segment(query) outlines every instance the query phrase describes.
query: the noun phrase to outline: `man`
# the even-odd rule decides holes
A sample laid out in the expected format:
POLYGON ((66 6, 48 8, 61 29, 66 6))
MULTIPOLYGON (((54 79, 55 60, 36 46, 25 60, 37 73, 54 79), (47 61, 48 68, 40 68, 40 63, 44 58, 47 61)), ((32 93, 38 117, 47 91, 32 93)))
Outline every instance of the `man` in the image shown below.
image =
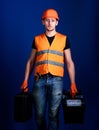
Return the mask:
POLYGON ((70 87, 72 96, 74 97, 74 96, 77 92, 77 90, 75 80, 75 70, 73 61, 71 55, 71 53, 67 36, 56 32, 56 25, 57 27, 59 21, 59 17, 57 11, 53 9, 48 9, 43 13, 42 18, 42 23, 45 27, 45 33, 35 36, 32 47, 32 51, 29 58, 27 62, 25 73, 25 77, 22 85, 21 88, 25 92, 29 91, 28 90, 28 83, 29 77, 31 73, 35 62, 35 66, 34 75, 35 77, 33 89, 33 97, 35 110, 36 120, 38 128, 38 130, 45 130, 47 129, 45 119, 46 107, 46 103, 48 103, 48 115, 49 119, 48 124, 48 130, 58 130, 59 124, 58 119, 59 109, 61 102, 62 98, 63 86, 64 66, 64 59, 66 62, 67 70, 70 80, 71 85, 70 87))

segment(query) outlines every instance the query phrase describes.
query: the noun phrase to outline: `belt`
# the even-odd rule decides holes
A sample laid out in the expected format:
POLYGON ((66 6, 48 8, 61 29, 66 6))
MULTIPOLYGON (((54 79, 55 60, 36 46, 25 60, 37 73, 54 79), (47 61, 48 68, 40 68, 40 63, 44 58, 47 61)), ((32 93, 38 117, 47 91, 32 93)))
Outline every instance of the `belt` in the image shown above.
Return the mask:
POLYGON ((51 78, 56 77, 58 76, 55 76, 50 73, 45 74, 41 75, 38 73, 36 77, 35 75, 35 80, 37 81, 41 78, 45 77, 46 78, 51 78))
POLYGON ((53 77, 55 76, 50 73, 48 73, 46 74, 40 75, 40 77, 53 77))
POLYGON ((41 75, 40 75, 38 72, 36 77, 35 75, 35 80, 38 81, 39 79, 44 77, 49 78, 49 77, 53 77, 55 76, 49 73, 41 75))

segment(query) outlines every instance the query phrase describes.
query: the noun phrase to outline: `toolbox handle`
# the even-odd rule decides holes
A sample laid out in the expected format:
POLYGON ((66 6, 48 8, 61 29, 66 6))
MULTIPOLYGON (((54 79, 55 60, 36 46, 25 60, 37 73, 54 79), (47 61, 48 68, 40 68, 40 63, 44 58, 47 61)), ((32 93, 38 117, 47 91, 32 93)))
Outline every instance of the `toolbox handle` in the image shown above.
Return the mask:
POLYGON ((71 91, 63 90, 63 100, 65 98, 69 99, 67 98, 71 99, 69 98, 73 99, 79 99, 77 98, 83 99, 84 98, 81 91, 79 89, 78 91, 74 97, 75 98, 72 98, 72 96, 70 92, 71 91))

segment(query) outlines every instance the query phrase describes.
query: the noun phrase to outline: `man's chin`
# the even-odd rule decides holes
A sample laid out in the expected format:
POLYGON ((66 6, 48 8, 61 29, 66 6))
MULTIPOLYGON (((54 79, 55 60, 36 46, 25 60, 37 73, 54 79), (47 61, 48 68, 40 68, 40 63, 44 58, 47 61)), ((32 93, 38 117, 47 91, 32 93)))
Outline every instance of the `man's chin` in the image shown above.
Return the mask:
POLYGON ((47 29, 47 31, 54 31, 54 29, 47 29))

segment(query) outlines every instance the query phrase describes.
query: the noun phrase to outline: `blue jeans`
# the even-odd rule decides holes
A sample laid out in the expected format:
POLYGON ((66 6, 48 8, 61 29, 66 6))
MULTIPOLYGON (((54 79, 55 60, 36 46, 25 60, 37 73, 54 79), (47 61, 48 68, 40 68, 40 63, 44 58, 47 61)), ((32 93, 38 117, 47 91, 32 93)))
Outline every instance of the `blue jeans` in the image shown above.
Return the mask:
POLYGON ((48 103, 48 118, 49 116, 48 125, 48 130, 58 130, 59 121, 58 119, 59 109, 61 102, 62 98, 63 86, 63 79, 64 78, 55 76, 49 77, 43 76, 45 77, 41 77, 37 82, 35 79, 33 90, 34 107, 35 108, 36 120, 38 128, 38 130, 47 130, 46 126, 46 122, 45 117, 46 119, 45 112, 46 114, 47 101, 48 103))

